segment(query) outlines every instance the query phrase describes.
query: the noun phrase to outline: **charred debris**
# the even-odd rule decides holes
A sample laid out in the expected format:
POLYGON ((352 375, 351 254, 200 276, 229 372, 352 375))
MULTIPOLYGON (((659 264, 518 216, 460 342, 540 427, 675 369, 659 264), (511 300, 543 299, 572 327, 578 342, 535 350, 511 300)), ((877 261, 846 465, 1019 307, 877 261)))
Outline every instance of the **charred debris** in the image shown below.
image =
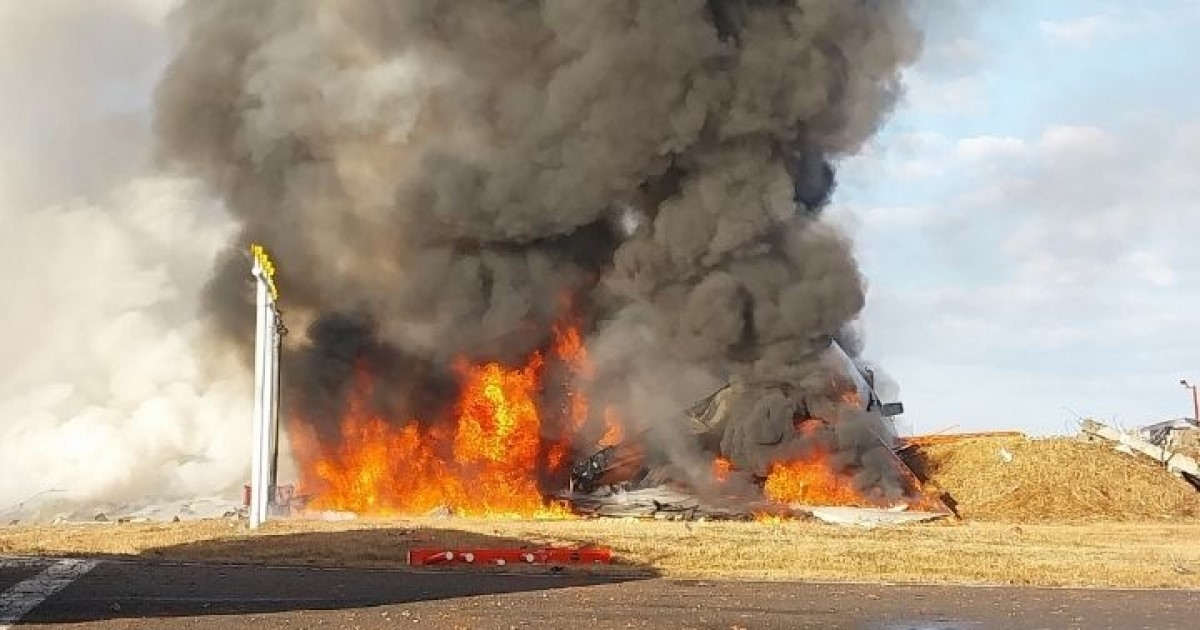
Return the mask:
POLYGON ((679 466, 681 456, 654 446, 680 441, 647 436, 645 431, 615 444, 601 446, 572 466, 569 489, 559 495, 581 513, 602 516, 646 516, 675 519, 737 519, 767 516, 795 516, 809 512, 820 505, 783 504, 768 497, 763 490, 774 461, 800 458, 828 468, 831 475, 848 480, 862 495, 858 508, 880 508, 892 513, 911 510, 944 514, 950 511, 938 498, 924 496, 919 480, 894 451, 899 441, 890 420, 903 412, 902 402, 882 402, 874 387, 875 375, 851 359, 837 341, 831 341, 826 356, 842 371, 826 387, 801 393, 790 382, 732 382, 672 419, 647 431, 666 429, 685 436, 690 459, 710 461, 711 476, 695 475, 696 466, 679 466), (746 406, 760 406, 766 401, 784 402, 773 415, 778 423, 746 427, 746 419, 760 416, 738 413, 746 406), (833 453, 838 456, 817 458, 813 455, 833 453), (859 442, 848 449, 845 441, 859 442))

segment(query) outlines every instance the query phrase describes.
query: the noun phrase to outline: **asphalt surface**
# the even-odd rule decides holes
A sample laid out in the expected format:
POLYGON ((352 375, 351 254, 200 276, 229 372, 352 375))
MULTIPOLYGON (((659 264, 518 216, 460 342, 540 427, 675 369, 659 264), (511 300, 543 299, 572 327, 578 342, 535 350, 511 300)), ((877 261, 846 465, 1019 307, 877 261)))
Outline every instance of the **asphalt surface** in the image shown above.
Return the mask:
MULTIPOLYGON (((691 581, 603 578, 557 574, 513 575, 178 565, 102 561, 28 611, 16 625, 64 628, 357 628, 367 630, 398 627, 478 629, 547 628, 765 629, 972 630, 1047 628, 1190 630, 1200 627, 1200 593, 1180 591, 1135 591, 889 586, 691 581)), ((0 612, 37 590, 38 580, 55 560, 17 561, 0 559, 0 612)))
POLYGON ((40 560, 6 559, 0 561, 0 593, 6 592, 15 585, 38 574, 48 565, 47 561, 40 560))

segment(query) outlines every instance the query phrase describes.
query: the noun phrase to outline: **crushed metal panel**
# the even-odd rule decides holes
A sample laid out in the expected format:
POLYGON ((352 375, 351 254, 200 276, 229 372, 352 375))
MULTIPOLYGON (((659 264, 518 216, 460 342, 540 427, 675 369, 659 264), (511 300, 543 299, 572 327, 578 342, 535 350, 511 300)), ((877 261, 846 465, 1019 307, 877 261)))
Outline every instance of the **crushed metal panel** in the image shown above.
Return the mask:
POLYGON ((724 520, 746 520, 761 512, 792 517, 805 515, 793 513, 789 508, 765 501, 747 501, 743 499, 727 502, 709 500, 666 486, 655 487, 632 490, 602 490, 591 493, 564 493, 557 496, 569 503, 574 511, 582 515, 617 518, 663 518, 685 520, 705 519, 724 520))
POLYGON ((884 526, 896 526, 930 521, 952 516, 948 513, 916 511, 906 511, 877 508, 847 507, 814 507, 794 506, 797 511, 803 512, 821 521, 832 524, 860 527, 869 529, 884 526))
POLYGON ((1125 446, 1143 455, 1151 458, 1165 465, 1170 472, 1183 473, 1200 480, 1200 463, 1185 455, 1173 452, 1148 442, 1135 435, 1125 433, 1093 420, 1085 420, 1081 426, 1081 431, 1086 435, 1101 438, 1117 444, 1125 446))

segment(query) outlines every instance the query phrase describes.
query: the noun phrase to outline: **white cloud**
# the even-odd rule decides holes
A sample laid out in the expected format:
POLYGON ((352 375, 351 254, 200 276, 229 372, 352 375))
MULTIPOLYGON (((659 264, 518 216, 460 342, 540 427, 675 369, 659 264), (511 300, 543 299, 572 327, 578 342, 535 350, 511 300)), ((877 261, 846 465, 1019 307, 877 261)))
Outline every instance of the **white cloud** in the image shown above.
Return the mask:
POLYGON ((851 235, 863 232, 864 225, 868 224, 873 232, 905 231, 925 229, 933 222, 939 219, 937 210, 931 207, 918 205, 906 206, 874 206, 866 207, 843 204, 836 204, 827 210, 826 216, 851 235))
POLYGON ((978 75, 966 75, 947 80, 939 80, 919 70, 909 70, 905 78, 909 89, 905 97, 905 102, 908 108, 915 113, 963 116, 984 114, 988 109, 984 79, 978 75))
POLYGON ((1038 142, 1039 147, 1045 154, 1045 158, 1050 161, 1063 160, 1096 160, 1110 157, 1115 153, 1117 142, 1107 131, 1096 127, 1061 125, 1054 125, 1045 130, 1038 142))
POLYGON ((1175 286, 1178 282, 1178 274, 1175 268, 1167 258, 1161 252, 1143 251, 1131 253, 1125 257, 1125 263, 1132 269, 1146 282, 1157 287, 1168 287, 1175 286))
POLYGON ((1039 28, 1043 35, 1058 43, 1079 46, 1086 46, 1095 41, 1098 37, 1121 32, 1125 27, 1113 16, 1105 14, 1098 14, 1062 21, 1043 21, 1039 23, 1039 28))
POLYGON ((886 229, 900 229, 916 227, 924 227, 938 219, 938 214, 933 208, 926 206, 896 206, 892 207, 878 207, 863 211, 872 223, 886 229))
POLYGON ((910 5, 913 14, 923 30, 923 48, 919 66, 923 73, 943 79, 975 73, 987 58, 987 48, 978 40, 977 25, 988 19, 989 7, 982 3, 969 0, 917 0, 910 5))
POLYGON ((1053 287, 1026 279, 1009 279, 996 284, 963 282, 920 290, 876 287, 867 306, 868 354, 877 359, 899 380, 910 413, 927 431, 942 423, 963 422, 970 428, 1014 427, 1041 432, 1062 430, 1060 413, 1064 405, 1085 414, 1122 417, 1143 421, 1173 414, 1172 384, 1191 367, 1200 342, 1200 333, 1193 330, 1191 313, 1200 308, 1200 292, 1183 290, 1169 291, 1115 282, 1107 293, 1088 294, 1065 287, 1053 287))
POLYGON ((1009 169, 1009 176, 1024 181, 1015 196, 1003 201, 1021 221, 1019 230, 1009 244, 1011 253, 1018 257, 1036 252, 1038 263, 1028 270, 1033 273, 1045 273, 1045 265, 1066 272, 1066 281, 1097 282, 1121 267, 1123 256, 1133 255, 1139 246, 1152 244, 1160 248, 1159 256, 1186 247, 1185 230, 1200 229, 1200 200, 1187 194, 1186 188, 1195 185, 1195 174, 1191 182, 1176 180, 1175 173, 1183 166, 1176 158, 1183 153, 1176 137, 1156 129, 1129 129, 1120 135, 1089 127, 1054 127, 1046 131, 1036 144, 1036 152, 1028 168, 1009 169))
MULTIPOLYGON (((988 67, 990 52, 1040 46, 1012 29, 999 27, 996 32, 937 37, 927 49, 928 59, 914 69, 898 124, 906 133, 885 135, 864 164, 844 169, 853 184, 838 201, 857 217, 856 239, 871 287, 865 316, 868 354, 898 379, 909 414, 924 431, 959 423, 963 429, 1010 426, 1043 433, 1069 430, 1072 411, 1134 423, 1185 413, 1177 381, 1195 375, 1200 348, 1200 277, 1190 271, 1200 266, 1200 169, 1200 111, 1192 100, 1176 98, 1131 102, 1130 93, 1154 95, 1179 74, 1149 67, 1118 82, 1079 74, 1107 72, 1106 58, 1070 56, 1052 64, 988 67), (949 70, 959 45, 963 60, 977 60, 949 70), (1066 82, 1055 71, 1073 72, 1066 82)), ((1200 4, 1181 1, 1149 3, 1147 9, 1106 2, 1089 17, 1040 23, 1038 37, 1054 45, 1127 55, 1118 39, 1155 37, 1151 30, 1200 16, 1200 4)), ((1186 28, 1163 28, 1164 38, 1149 55, 1187 48, 1186 28)), ((1030 22, 1026 10, 997 7, 999 20, 1030 22)))
POLYGON ((1021 159, 1027 156, 1030 149, 1029 145, 1022 139, 1014 137, 992 136, 975 136, 961 139, 955 145, 955 157, 965 162, 978 164, 1009 159, 1021 159))
POLYGON ((1093 14, 1064 20, 1039 22, 1039 29, 1043 36, 1055 44, 1073 47, 1084 48, 1090 47, 1102 40, 1122 37, 1158 27, 1166 23, 1165 17, 1157 13, 1143 10, 1138 12, 1104 13, 1093 14))
POLYGON ((922 71, 934 76, 951 77, 972 74, 979 69, 986 58, 986 50, 978 40, 965 36, 959 36, 927 44, 923 51, 919 65, 922 71))
MULTIPOLYGON (((868 353, 898 378, 914 418, 928 430, 962 416, 975 398, 1012 401, 1022 415, 1006 417, 988 407, 973 415, 970 426, 1015 426, 1028 429, 1059 431, 1063 405, 1084 413, 1143 421, 1172 413, 1169 376, 1188 369, 1200 353, 1200 333, 1193 314, 1200 311, 1200 283, 1186 272, 1200 264, 1193 236, 1200 233, 1200 173, 1194 168, 1200 116, 1192 124, 1176 125, 1162 122, 1099 126, 1050 124, 1035 136, 971 135, 952 143, 927 141, 933 134, 910 134, 903 144, 937 150, 929 157, 943 165, 942 187, 926 191, 929 202, 913 206, 854 208, 860 219, 858 239, 873 286, 867 308, 868 353)), ((901 189, 911 189, 910 181, 888 179, 901 189)))
POLYGON ((950 163, 946 155, 953 150, 954 145, 949 139, 938 134, 923 132, 889 134, 876 139, 867 145, 860 154, 838 165, 838 184, 841 191, 851 190, 864 191, 877 188, 880 181, 900 180, 910 182, 929 181, 936 182, 947 176, 950 163))

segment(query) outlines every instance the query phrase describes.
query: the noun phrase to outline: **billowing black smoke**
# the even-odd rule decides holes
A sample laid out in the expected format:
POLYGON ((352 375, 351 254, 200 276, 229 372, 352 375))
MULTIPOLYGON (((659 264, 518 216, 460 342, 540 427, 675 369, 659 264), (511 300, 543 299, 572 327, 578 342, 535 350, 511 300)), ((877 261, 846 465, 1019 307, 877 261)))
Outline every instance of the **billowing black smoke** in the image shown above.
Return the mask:
MULTIPOLYGON (((801 390, 826 378, 821 352, 864 306, 864 286, 849 242, 819 216, 835 187, 831 161, 860 149, 898 96, 898 73, 918 48, 905 2, 876 0, 344 0, 188 0, 175 15, 186 39, 159 86, 157 131, 164 157, 215 186, 243 226, 213 280, 208 302, 229 339, 247 337, 244 244, 261 241, 276 255, 289 321, 307 323, 307 334, 292 342, 285 381, 309 421, 322 427, 336 418, 357 364, 367 360, 380 381, 399 388, 378 403, 406 419, 436 410, 454 396, 453 358, 516 363, 546 343, 569 303, 584 314, 595 364, 594 396, 617 405, 638 427, 660 423, 727 380, 792 383, 801 390)), ((734 451, 753 451, 757 442, 737 438, 766 421, 761 400, 729 438, 734 451)), ((861 466, 858 441, 847 438, 841 448, 861 466)), ((799 393, 780 404, 799 405, 799 393)))

